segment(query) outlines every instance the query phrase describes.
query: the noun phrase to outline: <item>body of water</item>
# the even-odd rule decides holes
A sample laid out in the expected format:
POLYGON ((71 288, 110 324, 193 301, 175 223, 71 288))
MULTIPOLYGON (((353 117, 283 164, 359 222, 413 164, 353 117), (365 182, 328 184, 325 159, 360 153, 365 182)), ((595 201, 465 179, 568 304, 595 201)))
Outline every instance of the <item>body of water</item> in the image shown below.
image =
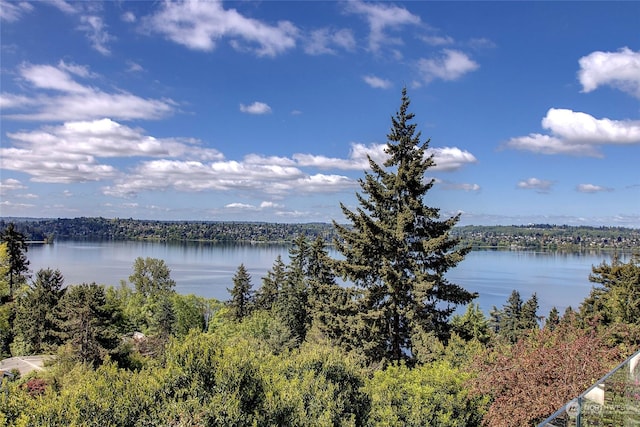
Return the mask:
MULTIPOLYGON (((287 264, 289 247, 284 245, 232 245, 185 243, 143 242, 92 242, 62 241, 47 245, 31 245, 27 254, 32 272, 45 268, 60 269, 65 279, 65 284, 95 283, 117 286, 131 274, 134 260, 138 257, 150 257, 164 260, 169 267, 178 292, 223 300, 229 299, 227 289, 232 287, 232 278, 238 266, 243 263, 251 275, 254 290, 261 285, 261 279, 272 266, 279 254, 287 264)), ((545 316, 554 305, 562 313, 567 306, 577 307, 589 293, 592 286, 588 279, 592 266, 611 261, 611 254, 605 252, 571 253, 517 251, 472 251, 458 266, 446 275, 449 280, 479 294, 477 301, 486 313, 494 306, 501 308, 514 288, 519 291, 523 300, 529 298, 533 292, 537 293, 540 307, 539 314, 545 316)))

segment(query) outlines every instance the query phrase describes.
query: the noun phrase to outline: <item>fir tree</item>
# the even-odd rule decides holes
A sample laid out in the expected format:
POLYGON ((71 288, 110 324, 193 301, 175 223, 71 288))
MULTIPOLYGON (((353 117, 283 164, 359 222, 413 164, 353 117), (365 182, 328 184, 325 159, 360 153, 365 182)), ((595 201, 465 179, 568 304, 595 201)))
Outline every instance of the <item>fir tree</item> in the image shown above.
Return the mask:
POLYGON ((445 338, 449 330, 448 319, 458 305, 468 303, 476 296, 461 287, 448 281, 443 275, 460 262, 470 248, 458 248, 459 241, 451 235, 451 229, 459 221, 459 215, 441 220, 439 209, 424 204, 424 197, 434 184, 434 180, 425 180, 425 172, 436 165, 433 156, 427 155, 429 140, 422 143, 413 123, 414 114, 408 111, 410 101, 404 88, 400 109, 393 118, 386 148, 387 159, 382 166, 369 157, 370 170, 360 182, 362 193, 356 194, 360 206, 355 212, 340 204, 349 224, 341 225, 334 221, 339 237, 336 241, 337 250, 345 257, 338 263, 341 274, 355 284, 361 293, 358 299, 358 313, 355 317, 354 330, 366 355, 372 360, 389 360, 412 359, 412 337, 430 331, 445 338))
POLYGON ((262 279, 262 287, 256 292, 255 299, 255 303, 256 309, 267 310, 271 310, 277 302, 279 297, 280 291, 286 278, 286 266, 282 260, 282 256, 278 255, 272 267, 262 279))
POLYGON ((295 239, 289 253, 290 262, 286 268, 285 281, 282 287, 277 306, 277 311, 285 325, 289 328, 292 336, 299 343, 303 342, 311 323, 311 315, 308 303, 309 296, 307 279, 309 262, 309 245, 304 235, 300 234, 295 239))
POLYGON ((26 256, 28 249, 25 235, 15 229, 15 225, 11 222, 4 231, 0 235, 0 240, 7 243, 7 251, 9 262, 9 293, 11 299, 15 289, 28 278, 27 274, 29 270, 29 262, 26 256))
POLYGON ((522 300, 520 294, 517 290, 513 290, 505 305, 504 305, 500 315, 499 335, 514 343, 517 341, 521 327, 522 300))
POLYGON ((548 328, 552 331, 559 325, 560 321, 560 317, 559 312, 555 306, 553 306, 549 313, 549 314, 545 322, 545 328, 548 328))
POLYGON ((36 354, 44 352, 49 352, 59 344, 59 333, 58 329, 59 323, 57 305, 65 290, 62 288, 64 280, 63 276, 59 270, 41 269, 37 273, 34 281, 26 292, 17 299, 16 318, 14 324, 14 329, 16 340, 16 351, 25 354, 36 354))
POLYGON ((253 308, 253 294, 252 289, 251 278, 243 263, 238 268, 232 280, 234 285, 232 289, 227 289, 231 295, 231 300, 229 303, 231 316, 234 320, 241 321, 250 314, 253 308))
POLYGON ((537 311, 539 307, 538 303, 537 294, 533 293, 532 295, 522 306, 520 318, 520 329, 524 330, 528 330, 535 329, 539 328, 537 311))

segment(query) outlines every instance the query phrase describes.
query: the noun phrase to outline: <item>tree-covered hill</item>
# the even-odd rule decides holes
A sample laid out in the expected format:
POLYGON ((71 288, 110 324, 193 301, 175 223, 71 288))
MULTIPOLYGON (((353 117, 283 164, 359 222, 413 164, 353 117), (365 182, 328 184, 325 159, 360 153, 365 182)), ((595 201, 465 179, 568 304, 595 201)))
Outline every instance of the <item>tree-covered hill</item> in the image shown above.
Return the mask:
MULTIPOLYGON (((84 239, 117 240, 200 241, 225 243, 238 242, 290 243, 301 234, 313 239, 321 235, 330 244, 336 235, 334 225, 325 223, 282 223, 248 222, 184 221, 159 221, 94 217, 67 219, 0 218, 0 228, 4 229, 10 223, 15 223, 17 229, 31 241, 52 241, 56 239, 80 240, 84 239)), ((462 244, 478 249, 579 250, 604 249, 635 250, 640 248, 640 229, 617 227, 600 227, 537 224, 522 226, 457 226, 452 229, 452 234, 460 238, 462 244)))

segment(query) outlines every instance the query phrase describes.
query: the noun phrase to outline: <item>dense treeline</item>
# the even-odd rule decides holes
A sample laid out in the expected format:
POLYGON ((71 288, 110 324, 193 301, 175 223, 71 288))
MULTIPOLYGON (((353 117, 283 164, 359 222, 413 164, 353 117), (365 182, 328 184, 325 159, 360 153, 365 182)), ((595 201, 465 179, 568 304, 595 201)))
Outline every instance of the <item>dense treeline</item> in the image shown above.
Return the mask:
POLYGON ((290 243, 299 233, 314 238, 319 235, 330 241, 334 235, 333 229, 330 224, 316 223, 293 224, 242 222, 153 221, 128 219, 109 219, 99 218, 49 219, 0 219, 0 227, 4 228, 10 223, 15 223, 16 228, 32 241, 52 241, 56 239, 68 239, 77 240, 88 239, 111 240, 146 240, 179 241, 236 242, 265 242, 290 243))
POLYGON ((640 344, 640 258, 623 263, 617 258, 594 268, 590 280, 596 285, 580 307, 560 315, 554 308, 542 322, 535 293, 524 300, 516 290, 501 308, 494 307, 488 317, 472 302, 476 296, 446 279, 446 272, 456 266, 469 250, 451 232, 460 217, 442 218, 438 209, 424 205, 424 197, 435 182, 423 179, 434 158, 425 155, 429 141, 421 142, 408 110, 409 100, 404 90, 401 107, 393 118, 387 146, 388 160, 381 166, 370 159, 370 171, 362 178, 357 210, 341 206, 349 224, 333 224, 339 260, 328 256, 326 236, 298 233, 290 248, 288 265, 278 257, 256 290, 246 267, 240 264, 229 288, 231 298, 226 303, 176 293, 169 266, 157 258, 135 259, 129 280, 114 288, 83 283, 65 286, 63 273, 45 268, 30 276, 25 235, 10 225, 2 233, 0 247, 0 352, 6 355, 54 354, 52 365, 45 371, 4 379, 0 396, 0 425, 101 426, 250 426, 261 425, 334 426, 521 426, 538 422, 583 390, 640 344), (457 307, 467 306, 464 314, 454 315, 457 307))
MULTIPOLYGON (((323 223, 278 223, 191 221, 152 221, 128 219, 109 219, 99 218, 50 219, 0 218, 0 229, 12 224, 31 241, 52 241, 56 239, 79 240, 87 239, 108 240, 148 240, 173 241, 242 242, 291 243, 297 235, 303 234, 311 238, 321 236, 330 244, 336 236, 334 225, 323 223)), ((640 246, 640 230, 622 227, 600 227, 537 224, 524 226, 456 226, 451 233, 460 238, 462 244, 477 249, 488 249, 569 250, 574 251, 608 249, 631 250, 640 246)))
POLYGON ((562 250, 577 251, 606 249, 625 250, 633 250, 640 247, 640 229, 617 227, 601 227, 534 224, 525 226, 471 226, 457 227, 454 232, 463 242, 475 248, 545 250, 562 250))

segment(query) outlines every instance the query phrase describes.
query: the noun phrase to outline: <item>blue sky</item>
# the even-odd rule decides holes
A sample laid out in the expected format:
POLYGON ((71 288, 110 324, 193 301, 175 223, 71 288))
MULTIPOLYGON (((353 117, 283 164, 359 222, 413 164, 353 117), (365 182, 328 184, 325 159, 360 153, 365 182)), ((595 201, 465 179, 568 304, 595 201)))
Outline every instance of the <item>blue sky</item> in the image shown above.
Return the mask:
POLYGON ((145 219, 301 222, 344 220, 338 203, 353 207, 368 155, 382 163, 391 116, 398 110, 402 87, 407 87, 418 127, 438 165, 427 174, 437 182, 424 201, 447 215, 462 212, 461 224, 516 224, 539 223, 640 226, 640 2, 416 2, 306 1, 176 2, 148 1, 70 2, 59 0, 26 2, 1 0, 0 106, 1 110, 0 212, 2 216, 59 217, 95 216, 145 219))

